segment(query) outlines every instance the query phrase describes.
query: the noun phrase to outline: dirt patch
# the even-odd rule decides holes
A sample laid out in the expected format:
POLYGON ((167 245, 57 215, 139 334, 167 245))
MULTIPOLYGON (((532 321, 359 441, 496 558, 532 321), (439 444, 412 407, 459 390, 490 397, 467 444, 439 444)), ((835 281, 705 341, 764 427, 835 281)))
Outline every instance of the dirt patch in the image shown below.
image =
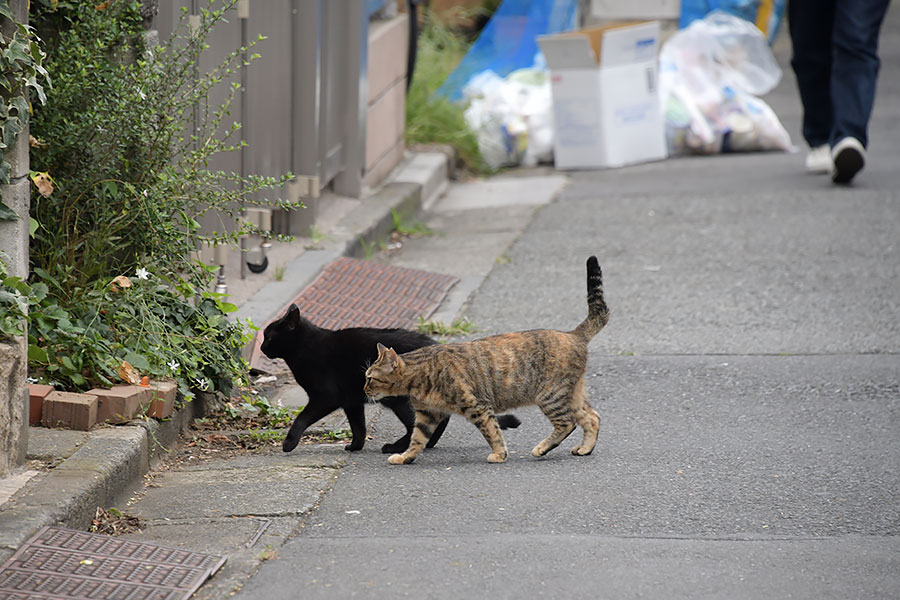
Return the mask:
POLYGON ((139 518, 124 513, 114 508, 106 509, 98 507, 90 528, 90 532, 111 535, 121 535, 138 532, 142 531, 142 524, 139 518))

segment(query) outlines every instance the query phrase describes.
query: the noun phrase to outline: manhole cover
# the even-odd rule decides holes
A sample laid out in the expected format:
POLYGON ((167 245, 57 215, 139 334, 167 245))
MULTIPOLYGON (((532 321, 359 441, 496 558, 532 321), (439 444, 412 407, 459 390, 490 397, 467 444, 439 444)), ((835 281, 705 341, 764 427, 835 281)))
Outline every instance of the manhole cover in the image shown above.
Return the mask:
MULTIPOLYGON (((328 264, 315 280, 294 299, 302 315, 320 327, 335 329, 350 327, 410 328, 416 325, 420 316, 427 318, 436 310, 449 290, 459 279, 454 276, 345 257, 341 257, 328 264)), ((259 330, 250 364, 255 368, 269 372, 285 370, 283 364, 273 369, 274 363, 259 352, 263 331, 259 330)))
POLYGON ((122 539, 58 527, 45 527, 26 543, 0 569, 0 600, 25 598, 84 599, 172 600, 188 598, 226 562, 223 557, 122 539))

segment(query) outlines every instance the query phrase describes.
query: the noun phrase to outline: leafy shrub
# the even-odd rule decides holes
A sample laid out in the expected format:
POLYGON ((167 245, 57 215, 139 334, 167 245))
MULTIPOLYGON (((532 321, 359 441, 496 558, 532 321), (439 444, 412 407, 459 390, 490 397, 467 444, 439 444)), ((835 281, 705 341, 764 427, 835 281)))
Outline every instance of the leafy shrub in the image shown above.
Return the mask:
POLYGON ((292 177, 246 176, 209 169, 210 160, 218 153, 239 150, 242 143, 233 139, 241 125, 226 122, 237 86, 228 81, 254 58, 246 47, 231 52, 211 72, 201 73, 196 66, 209 34, 237 1, 209 2, 201 14, 199 26, 188 35, 186 11, 173 39, 159 46, 145 45, 140 2, 125 0, 106 2, 36 0, 31 3, 31 23, 47 42, 46 67, 55 82, 44 107, 36 107, 32 120, 32 215, 39 223, 31 244, 32 277, 29 282, 0 273, 0 338, 28 333, 30 375, 65 389, 80 390, 121 381, 119 370, 125 360, 144 375, 177 378, 181 393, 190 398, 192 389, 229 392, 234 383, 244 383, 248 369, 240 351, 250 338, 245 324, 229 322, 225 313, 236 309, 209 291, 215 270, 197 260, 196 251, 205 246, 234 243, 244 234, 259 233, 240 217, 242 207, 250 203, 293 208, 279 200, 256 200, 259 190, 276 189, 292 177), (200 219, 214 214, 223 225, 214 232, 201 231, 200 219), (222 104, 211 105, 210 91, 221 84, 230 90, 222 104))
MULTIPOLYGON (((0 111, 0 184, 9 184, 11 165, 1 153, 12 147, 19 135, 28 124, 30 116, 30 106, 33 101, 43 104, 46 100, 43 83, 48 81, 48 75, 42 64, 45 56, 29 24, 15 22, 8 0, 0 0, 0 21, 3 25, 4 34, 0 34, 0 111)), ((0 221, 18 219, 18 215, 0 197, 0 221)))
POLYGON ((188 281, 200 290, 211 285, 211 273, 191 255, 201 247, 236 242, 241 235, 256 232, 239 216, 246 204, 285 205, 279 200, 255 200, 257 191, 282 186, 291 176, 272 178, 210 170, 209 162, 217 153, 240 150, 241 142, 234 139, 241 125, 225 122, 238 85, 228 79, 257 55, 248 55, 250 46, 233 51, 211 72, 197 73, 196 66, 208 35, 236 2, 231 0, 222 9, 204 8, 199 27, 191 38, 185 17, 171 40, 158 46, 144 44, 140 2, 35 2, 31 18, 36 30, 49 34, 46 65, 55 82, 46 106, 35 112, 31 132, 38 142, 31 155, 32 170, 49 175, 53 188, 33 190, 32 216, 40 223, 31 247, 32 264, 65 281, 68 290, 88 289, 96 279, 110 278, 148 264, 165 280, 188 281), (201 229, 200 221, 206 214, 216 215, 223 225, 212 233, 201 229), (210 104, 210 91, 221 84, 230 93, 219 107, 210 104))
POLYGON ((244 327, 227 319, 225 312, 235 310, 235 306, 207 297, 195 306, 186 302, 167 286, 146 278, 119 278, 81 294, 78 304, 64 304, 57 301, 53 288, 62 284, 51 275, 39 267, 35 272, 42 280, 31 285, 15 277, 0 277, 0 337, 24 334, 23 324, 27 314, 30 376, 68 390, 82 391, 95 387, 107 387, 121 380, 118 369, 126 361, 141 373, 158 379, 171 378, 176 380, 184 397, 190 400, 193 389, 220 391, 227 395, 235 383, 245 384, 246 365, 240 351, 250 338, 244 327))

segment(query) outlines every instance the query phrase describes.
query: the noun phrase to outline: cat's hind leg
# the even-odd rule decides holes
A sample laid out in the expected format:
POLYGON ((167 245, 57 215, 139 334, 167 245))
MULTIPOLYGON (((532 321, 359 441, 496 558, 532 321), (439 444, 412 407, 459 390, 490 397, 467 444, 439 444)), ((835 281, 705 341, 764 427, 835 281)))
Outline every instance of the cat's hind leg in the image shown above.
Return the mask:
POLYGON ((448 415, 442 420, 438 423, 433 432, 425 448, 433 448, 439 440, 446 428, 449 422, 450 416, 448 415))
POLYGON ((556 447, 572 433, 576 426, 576 420, 573 415, 567 396, 563 395, 540 403, 539 406, 554 428, 552 433, 532 450, 532 455, 538 457, 543 456, 556 447))
POLYGON ((408 464, 414 461, 421 452, 432 435, 441 420, 448 416, 440 412, 428 410, 417 410, 415 414, 415 426, 411 438, 408 449, 401 454, 394 454, 389 457, 389 463, 394 464, 408 464))
POLYGON ((572 454, 582 456, 591 454, 598 438, 600 421, 599 414, 588 404, 585 388, 585 381, 583 376, 576 387, 573 400, 575 409, 574 416, 578 424, 583 430, 583 438, 581 443, 572 449, 572 454))

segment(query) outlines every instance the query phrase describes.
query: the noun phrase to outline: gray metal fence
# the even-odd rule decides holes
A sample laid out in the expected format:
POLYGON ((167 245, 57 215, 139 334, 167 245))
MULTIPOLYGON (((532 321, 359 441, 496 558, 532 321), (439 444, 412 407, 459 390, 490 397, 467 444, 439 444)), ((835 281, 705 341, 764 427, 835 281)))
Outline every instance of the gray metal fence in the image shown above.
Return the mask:
MULTIPOLYGON (((319 192, 327 186, 340 195, 357 197, 361 194, 365 144, 366 64, 368 21, 371 5, 385 4, 379 0, 239 0, 236 13, 213 32, 199 65, 200 70, 211 70, 224 55, 262 34, 267 38, 253 49, 262 56, 248 69, 243 70, 241 92, 232 107, 232 114, 243 123, 241 133, 249 147, 243 152, 217 157, 212 169, 275 176, 291 171, 298 177, 279 195, 292 201, 303 200, 308 209, 271 215, 273 231, 289 234, 305 233, 317 217, 319 192)), ((206 3, 202 0, 175 0, 161 3, 153 25, 164 41, 175 30, 184 9, 195 16, 206 3)), ((211 94, 212 102, 223 100, 227 91, 225 86, 211 94)))

